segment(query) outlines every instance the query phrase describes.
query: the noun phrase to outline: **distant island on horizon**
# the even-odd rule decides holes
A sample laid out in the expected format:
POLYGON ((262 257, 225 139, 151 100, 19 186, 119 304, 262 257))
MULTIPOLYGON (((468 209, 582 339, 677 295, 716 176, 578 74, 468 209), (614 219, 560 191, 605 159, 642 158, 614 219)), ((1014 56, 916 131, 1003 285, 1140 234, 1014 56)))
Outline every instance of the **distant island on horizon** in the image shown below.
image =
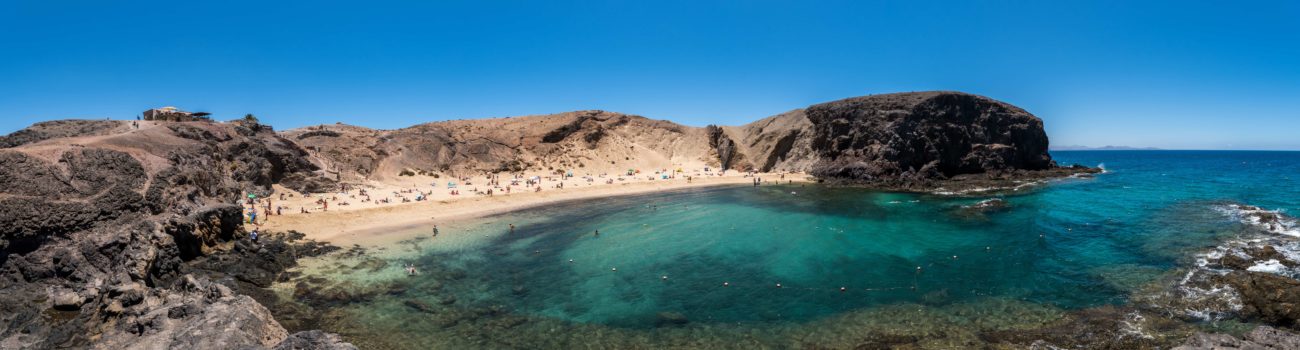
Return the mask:
POLYGON ((1053 146, 1049 147, 1049 151, 1068 151, 1091 150, 1121 151, 1128 150, 1166 150, 1161 148, 1149 147, 1116 146, 1110 145, 1096 147, 1077 145, 1066 145, 1064 146, 1053 146))

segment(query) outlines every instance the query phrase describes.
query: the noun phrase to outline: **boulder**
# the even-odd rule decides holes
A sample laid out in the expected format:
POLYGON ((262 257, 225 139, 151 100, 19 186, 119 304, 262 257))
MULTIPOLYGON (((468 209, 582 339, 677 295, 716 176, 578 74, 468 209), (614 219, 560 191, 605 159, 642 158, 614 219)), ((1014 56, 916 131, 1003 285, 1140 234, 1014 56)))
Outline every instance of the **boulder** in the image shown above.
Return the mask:
POLYGON ((1242 307, 1241 314, 1248 319, 1261 321, 1275 326, 1286 327, 1294 327, 1300 318, 1300 282, 1290 278, 1262 272, 1244 271, 1232 271, 1218 278, 1221 282, 1234 288, 1240 296, 1242 307))
POLYGON ((356 350, 357 347, 349 343, 343 341, 341 337, 336 334, 323 332, 318 330, 299 332, 290 335, 283 341, 275 346, 273 350, 356 350))
POLYGON ((1183 344, 1173 348, 1175 350, 1261 350, 1286 349, 1300 349, 1300 335, 1268 326, 1259 326, 1239 338, 1224 334, 1199 332, 1190 336, 1183 344))
POLYGON ((79 309, 85 302, 85 298, 76 292, 68 290, 61 290, 53 293, 51 299, 53 303, 53 307, 58 310, 67 311, 74 311, 79 309))
POLYGON ((673 326, 680 326, 689 323, 689 319, 684 314, 676 312, 660 312, 656 314, 656 322, 655 320, 656 327, 673 326))

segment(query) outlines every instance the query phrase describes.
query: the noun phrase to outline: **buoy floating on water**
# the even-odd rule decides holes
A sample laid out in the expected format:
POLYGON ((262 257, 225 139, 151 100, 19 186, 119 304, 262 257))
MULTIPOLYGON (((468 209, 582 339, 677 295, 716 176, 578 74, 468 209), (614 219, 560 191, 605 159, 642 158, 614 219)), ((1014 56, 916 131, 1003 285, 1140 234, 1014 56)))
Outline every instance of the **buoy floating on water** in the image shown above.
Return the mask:
POLYGON ((665 275, 660 278, 663 280, 667 280, 668 278, 669 277, 665 275))
POLYGON ((776 283, 776 288, 782 288, 782 284, 780 283, 776 283))
POLYGON ((840 291, 843 292, 845 292, 847 290, 846 287, 840 287, 840 291))
POLYGON ((729 282, 724 282, 723 285, 724 287, 728 287, 729 286, 729 282))
POLYGON ((617 271, 617 269, 615 268, 611 268, 611 271, 617 271))
POLYGON ((573 263, 574 261, 573 259, 569 259, 568 262, 573 263))

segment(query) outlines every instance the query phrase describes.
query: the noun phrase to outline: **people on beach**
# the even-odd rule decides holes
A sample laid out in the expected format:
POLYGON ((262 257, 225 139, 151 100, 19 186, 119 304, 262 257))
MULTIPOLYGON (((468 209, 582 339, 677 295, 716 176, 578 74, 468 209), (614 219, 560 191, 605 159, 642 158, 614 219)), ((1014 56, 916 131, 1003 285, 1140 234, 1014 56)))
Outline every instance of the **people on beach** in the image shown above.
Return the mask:
POLYGON ((439 233, 439 230, 437 225, 435 224, 432 229, 432 235, 433 237, 437 237, 439 233))
POLYGON ((255 230, 251 231, 250 236, 251 241, 256 242, 254 243, 258 242, 259 237, 259 233, 258 229, 253 229, 255 230))

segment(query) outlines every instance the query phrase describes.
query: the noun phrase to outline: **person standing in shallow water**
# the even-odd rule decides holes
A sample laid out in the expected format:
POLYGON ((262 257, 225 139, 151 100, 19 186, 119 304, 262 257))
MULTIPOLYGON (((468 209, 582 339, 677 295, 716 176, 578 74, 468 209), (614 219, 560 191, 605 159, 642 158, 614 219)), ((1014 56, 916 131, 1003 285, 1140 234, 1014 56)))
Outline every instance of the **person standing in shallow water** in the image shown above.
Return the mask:
POLYGON ((509 233, 513 234, 515 230, 515 226, 513 224, 509 224, 509 233))
POLYGON ((595 230, 593 235, 594 237, 598 237, 599 235, 599 230, 595 230))
POLYGON ((437 225, 433 225, 432 231, 432 235, 433 237, 437 237, 439 233, 439 229, 438 229, 437 225))

